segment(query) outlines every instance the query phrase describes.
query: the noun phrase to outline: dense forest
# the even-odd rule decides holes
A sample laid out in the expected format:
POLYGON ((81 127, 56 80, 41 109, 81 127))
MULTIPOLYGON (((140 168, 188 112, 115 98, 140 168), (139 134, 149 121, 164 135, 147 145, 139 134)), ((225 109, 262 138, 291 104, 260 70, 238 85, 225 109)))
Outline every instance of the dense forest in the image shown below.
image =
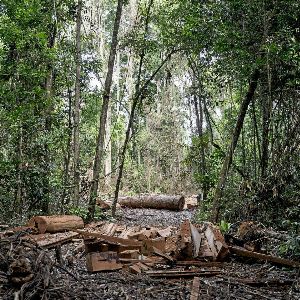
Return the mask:
POLYGON ((294 232, 299 232, 300 196, 300 108, 299 104, 300 64, 300 2, 296 0, 223 0, 117 0, 0 0, 0 217, 4 222, 17 223, 37 214, 71 213, 81 215, 87 220, 101 217, 102 211, 95 205, 97 199, 114 199, 112 210, 114 216, 119 195, 133 195, 147 193, 198 194, 199 208, 197 216, 199 220, 234 222, 238 220, 254 220, 294 232))

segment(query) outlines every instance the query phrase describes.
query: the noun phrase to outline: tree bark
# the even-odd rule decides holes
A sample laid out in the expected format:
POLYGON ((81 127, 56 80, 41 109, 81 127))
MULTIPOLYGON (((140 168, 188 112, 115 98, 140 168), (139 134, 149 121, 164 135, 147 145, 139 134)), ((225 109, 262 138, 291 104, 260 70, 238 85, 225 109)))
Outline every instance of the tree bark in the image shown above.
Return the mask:
POLYGON ((98 189, 100 172, 101 168, 101 163, 103 158, 104 142, 105 133, 108 107, 110 99, 110 94, 112 82, 113 71, 114 65, 117 49, 118 36, 119 28, 121 17, 122 12, 123 0, 118 0, 118 2, 114 24, 113 32, 112 37, 112 42, 109 56, 107 73, 104 87, 102 107, 100 117, 100 123, 97 140, 96 150, 93 168, 93 175, 90 193, 89 202, 88 213, 87 220, 91 220, 94 218, 97 193, 98 189))
POLYGON ((76 70, 75 93, 74 111, 73 134, 73 151, 74 155, 73 160, 73 169, 74 175, 73 181, 74 185, 73 196, 73 204, 78 207, 79 203, 80 183, 80 162, 79 164, 80 158, 80 102, 81 94, 80 90, 81 86, 81 42, 81 35, 82 13, 82 0, 78 0, 77 12, 76 29, 76 70))
POLYGON ((71 90, 69 86, 68 88, 68 124, 67 139, 67 143, 65 153, 64 164, 63 185, 63 190, 61 200, 61 210, 60 208, 61 213, 63 213, 65 204, 68 205, 70 201, 70 196, 68 192, 68 198, 67 195, 67 187, 69 183, 69 173, 71 157, 71 152, 72 132, 72 99, 71 90))
POLYGON ((53 233, 69 230, 75 229, 79 229, 84 228, 84 223, 81 217, 80 217, 73 215, 55 215, 53 216, 36 216, 32 218, 28 221, 28 226, 38 228, 40 234, 41 233, 42 234, 46 232, 53 233))
POLYGON ((120 197, 119 196, 118 201, 121 206, 124 206, 134 208, 145 208, 162 209, 175 210, 182 211, 185 203, 185 200, 183 196, 169 195, 141 195, 143 196, 124 197, 120 197))
POLYGON ((250 78, 250 81, 247 93, 241 104, 238 116, 234 130, 231 137, 231 141, 225 158, 223 164, 220 174, 218 185, 217 185, 213 201, 212 218, 212 222, 218 222, 221 205, 221 200, 227 177, 230 167, 232 163, 233 155, 241 132, 248 107, 254 96, 257 86, 260 73, 258 69, 255 69, 250 78))

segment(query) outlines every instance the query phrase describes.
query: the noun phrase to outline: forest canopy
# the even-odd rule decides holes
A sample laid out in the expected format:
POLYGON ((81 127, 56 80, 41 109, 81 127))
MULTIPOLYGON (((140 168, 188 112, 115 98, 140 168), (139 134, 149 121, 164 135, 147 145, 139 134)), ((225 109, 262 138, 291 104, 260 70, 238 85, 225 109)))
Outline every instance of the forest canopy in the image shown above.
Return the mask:
POLYGON ((90 220, 102 214, 95 206, 97 198, 105 199, 114 198, 113 216, 119 194, 128 195, 147 193, 199 194, 199 219, 232 222, 244 219, 251 219, 293 231, 299 231, 300 196, 299 192, 300 126, 299 88, 300 80, 300 3, 296 0, 255 0, 251 1, 231 0, 127 0, 110 1, 101 0, 1 0, 0 8, 0 216, 4 221, 17 223, 35 214, 76 213, 90 220))

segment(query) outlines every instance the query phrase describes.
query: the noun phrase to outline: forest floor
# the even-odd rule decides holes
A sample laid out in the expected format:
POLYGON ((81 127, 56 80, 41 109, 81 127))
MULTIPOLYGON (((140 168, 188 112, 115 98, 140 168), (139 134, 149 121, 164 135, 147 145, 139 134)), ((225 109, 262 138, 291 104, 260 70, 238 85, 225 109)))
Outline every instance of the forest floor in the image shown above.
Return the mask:
MULTIPOLYGON (((125 271, 101 272, 91 273, 86 270, 86 260, 83 253, 71 264, 53 269, 49 275, 41 274, 38 282, 32 283, 26 283, 26 290, 31 287, 32 293, 22 294, 22 289, 13 288, 7 289, 5 284, 1 285, 1 271, 0 275, 0 300, 12 299, 16 300, 27 299, 41 299, 35 295, 38 289, 48 286, 48 293, 44 293, 44 299, 135 299, 191 299, 191 288, 193 279, 155 279, 143 274, 136 275, 125 271), (56 294, 61 296, 56 298, 56 294)), ((300 291, 299 270, 277 267, 268 263, 260 263, 244 260, 231 256, 229 260, 216 267, 210 268, 220 270, 219 275, 210 277, 200 277, 200 286, 199 299, 270 299, 274 300, 285 299, 300 299, 300 291)), ((183 220, 192 218, 197 210, 185 210, 181 212, 147 209, 127 209, 120 210, 119 224, 149 226, 173 226, 178 227, 183 220)), ((62 256, 67 258, 78 245, 79 241, 62 245, 62 256)), ((55 260, 55 252, 51 250, 49 254, 50 260, 55 260)))

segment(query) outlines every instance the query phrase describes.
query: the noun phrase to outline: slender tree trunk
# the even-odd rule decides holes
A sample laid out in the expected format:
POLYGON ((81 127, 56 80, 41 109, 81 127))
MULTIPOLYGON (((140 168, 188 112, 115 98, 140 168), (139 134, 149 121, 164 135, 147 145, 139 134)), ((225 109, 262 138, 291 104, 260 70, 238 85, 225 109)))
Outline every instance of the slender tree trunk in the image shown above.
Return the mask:
POLYGON ((112 160, 111 153, 112 155, 111 140, 111 105, 108 106, 107 117, 106 132, 105 143, 106 147, 105 164, 105 183, 107 187, 109 187, 111 182, 111 174, 112 170, 111 165, 112 160))
POLYGON ((67 198, 67 191, 69 183, 69 175, 71 156, 71 152, 72 132, 72 99, 71 90, 69 86, 68 88, 68 125, 67 138, 67 142, 65 154, 64 174, 63 177, 63 189, 61 201, 61 213, 63 213, 65 204, 68 205, 70 201, 70 197, 69 193, 67 198))
POLYGON ((230 144, 225 158, 223 164, 220 174, 218 185, 217 185, 213 201, 212 218, 212 222, 218 222, 221 205, 221 200, 227 177, 230 167, 232 163, 233 155, 241 132, 248 107, 254 96, 255 91, 257 87, 258 81, 260 74, 256 68, 251 76, 247 94, 246 95, 241 104, 238 117, 236 123, 234 130, 231 137, 231 144, 230 144))
POLYGON ((107 116, 108 107, 110 99, 110 95, 114 65, 117 49, 118 36, 119 28, 121 17, 122 12, 123 0, 118 0, 118 2, 114 24, 113 32, 112 37, 112 42, 109 56, 107 72, 104 88, 103 96, 103 100, 101 112, 100 117, 100 123, 97 140, 96 150, 93 168, 93 175, 90 193, 88 212, 87 220, 90 220, 94 218, 95 210, 96 199, 98 190, 99 180, 101 168, 101 162, 103 158, 104 143, 105 131, 107 116))
MULTIPOLYGON (((126 132, 125 136, 125 140, 122 149, 120 160, 120 164, 118 176, 116 184, 114 200, 113 199, 112 210, 112 215, 114 218, 116 211, 116 207, 123 173, 124 166, 127 147, 130 139, 130 135, 134 119, 136 109, 141 97, 150 83, 154 78, 156 75, 165 64, 170 58, 172 54, 171 52, 161 63, 160 65, 151 76, 145 83, 142 88, 136 90, 135 97, 134 97, 132 105, 126 132)), ((140 59, 138 77, 138 84, 140 80, 141 73, 144 57, 145 56, 141 54, 140 59)))
POLYGON ((16 186, 15 199, 15 203, 14 207, 15 207, 18 213, 21 213, 22 205, 22 174, 23 154, 23 131, 22 124, 19 125, 19 130, 17 148, 16 155, 17 153, 17 158, 18 162, 16 166, 16 186))
POLYGON ((262 102, 262 141, 261 148, 262 146, 261 153, 261 179, 263 180, 266 178, 267 174, 268 165, 269 159, 269 139, 270 123, 270 119, 272 107, 271 90, 271 80, 269 66, 267 67, 268 79, 268 86, 269 86, 268 90, 267 95, 263 95, 262 102))
MULTIPOLYGON (((42 193, 37 193, 41 197, 38 202, 39 202, 39 206, 44 214, 49 214, 50 192, 50 186, 49 177, 51 173, 51 169, 50 166, 51 162, 51 158, 49 146, 48 141, 45 141, 43 147, 42 170, 42 193)), ((46 109, 46 116, 44 129, 45 129, 46 134, 50 134, 52 130, 53 116, 52 118, 53 104, 52 98, 53 94, 53 80, 54 82, 53 65, 51 61, 48 66, 48 75, 46 79, 45 85, 46 97, 49 103, 46 109)), ((50 30, 49 35, 48 48, 50 49, 54 48, 56 40, 57 32, 57 24, 53 23, 50 30)))
POLYGON ((80 90, 81 86, 81 41, 81 35, 82 13, 82 0, 78 0, 77 12, 76 29, 76 70, 75 93, 74 110, 73 133, 73 151, 74 155, 73 160, 73 170, 74 174, 73 181, 74 186, 73 195, 73 203, 75 206, 79 206, 80 183, 80 102, 81 94, 80 90))

